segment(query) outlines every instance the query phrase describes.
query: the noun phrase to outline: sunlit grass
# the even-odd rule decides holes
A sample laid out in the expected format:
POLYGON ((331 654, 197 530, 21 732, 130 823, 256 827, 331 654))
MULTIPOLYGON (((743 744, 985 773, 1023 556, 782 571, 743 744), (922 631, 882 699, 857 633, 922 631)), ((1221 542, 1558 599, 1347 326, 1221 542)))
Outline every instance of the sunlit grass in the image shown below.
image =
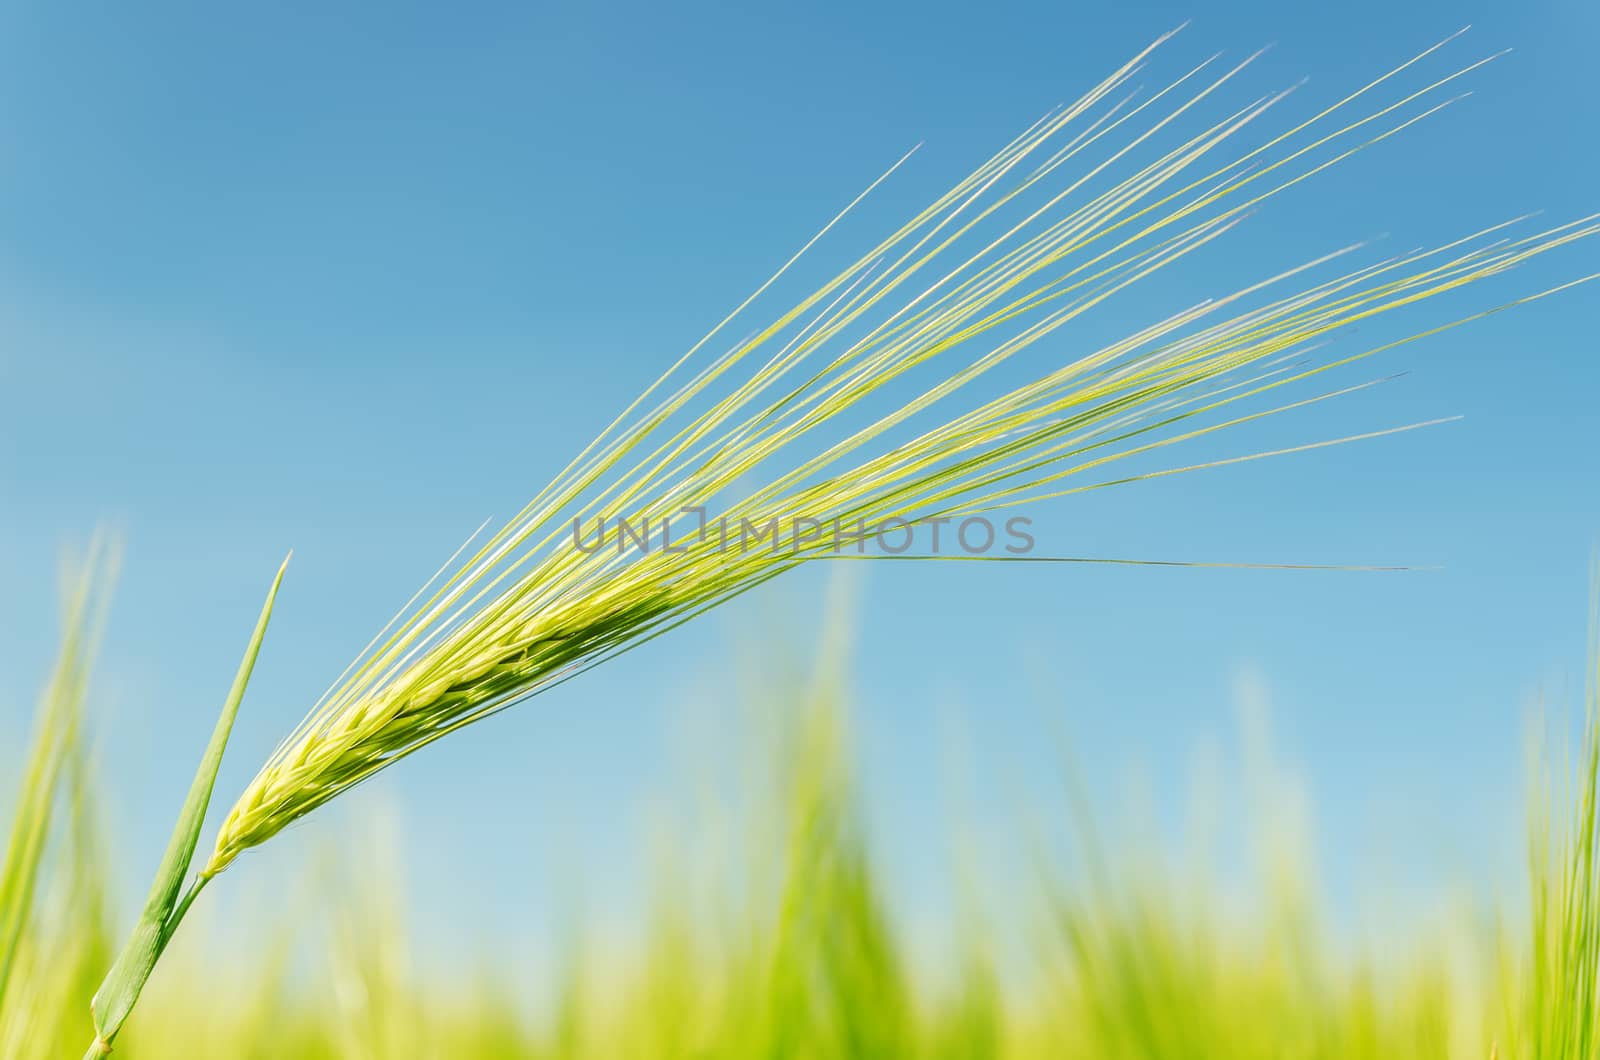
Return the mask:
POLYGON ((85 710, 89 676, 116 562, 102 542, 97 542, 82 561, 64 566, 61 646, 36 712, 34 730, 13 805, 0 872, 0 1057, 56 1056, 65 1037, 79 1038, 83 991, 95 988, 113 949, 105 928, 106 890, 114 885, 105 860, 85 746, 85 710))
MULTIPOLYGON (((1059 833, 1047 872, 1005 885, 1006 901, 951 920, 942 966, 929 969, 904 936, 866 828, 850 750, 848 673, 840 657, 830 657, 744 697, 742 785, 727 793, 738 812, 718 824, 721 857, 705 858, 694 837, 668 833, 648 892, 652 913, 628 946, 599 946, 580 928, 550 943, 560 971, 553 991, 535 991, 500 969, 506 955, 485 952, 476 973, 430 966, 409 942, 422 915, 404 900, 404 822, 363 819, 358 834, 307 865, 298 886, 255 908, 248 928, 199 917, 118 1045, 118 1056, 365 1058, 877 1058, 1277 1058, 1506 1057, 1571 1060, 1595 1053, 1595 800, 1600 735, 1591 694, 1581 753, 1565 768, 1559 749, 1537 760, 1528 822, 1532 865, 1528 907, 1503 906, 1500 937, 1481 918, 1449 916, 1389 931, 1385 962, 1339 936, 1318 885, 1301 822, 1260 809, 1293 804, 1281 773, 1248 762, 1253 870, 1228 893, 1199 861, 1133 846, 1064 760, 1069 792, 1060 805, 1029 807, 1059 833)), ((23 800, 12 828, 50 812, 53 839, 25 906, 10 907, 25 925, 11 988, 0 1002, 0 1055, 20 1058, 66 1056, 80 1046, 82 1000, 113 937, 105 891, 114 884, 94 815, 95 785, 79 740, 62 749, 52 798, 23 800)), ((85 678, 81 617, 66 640, 76 690, 85 678)), ((48 695, 39 717, 81 716, 81 698, 48 695)), ((980 882, 989 868, 971 859, 953 869, 980 882)))

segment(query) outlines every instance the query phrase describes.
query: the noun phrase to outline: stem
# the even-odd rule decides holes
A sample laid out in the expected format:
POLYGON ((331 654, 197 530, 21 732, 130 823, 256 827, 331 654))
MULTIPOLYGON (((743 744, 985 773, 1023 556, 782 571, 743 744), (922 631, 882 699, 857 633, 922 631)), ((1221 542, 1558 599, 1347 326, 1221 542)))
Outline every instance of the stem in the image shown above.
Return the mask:
MULTIPOLYGON (((162 927, 155 957, 157 962, 196 899, 214 877, 200 873, 183 895, 162 927)), ((84 1060, 102 1060, 112 1053, 112 1041, 116 1036, 116 1030, 107 1035, 96 1028, 96 1036, 85 1055, 84 1060)))
POLYGON ((169 940, 176 931, 179 925, 200 893, 214 877, 204 874, 200 874, 179 902, 168 921, 164 937, 169 940))

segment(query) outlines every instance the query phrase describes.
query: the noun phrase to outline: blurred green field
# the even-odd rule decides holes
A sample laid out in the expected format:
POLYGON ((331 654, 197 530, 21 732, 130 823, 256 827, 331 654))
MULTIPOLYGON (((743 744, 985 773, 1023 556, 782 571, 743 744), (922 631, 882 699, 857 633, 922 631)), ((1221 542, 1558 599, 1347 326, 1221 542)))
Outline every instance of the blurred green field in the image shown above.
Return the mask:
MULTIPOLYGON (((1600 885, 1595 876, 1597 738, 1592 705, 1581 759, 1572 767, 1541 759, 1530 787, 1528 905, 1502 907, 1493 922, 1465 915, 1414 927, 1384 948, 1406 959, 1379 963, 1335 930, 1297 836, 1263 829, 1242 914, 1201 871, 1098 840, 1093 791, 1037 813, 1070 840, 1077 872, 1040 871, 1026 901, 995 910, 976 899, 951 928, 949 967, 923 968, 892 923, 886 885, 866 839, 850 763, 847 661, 826 651, 784 695, 750 697, 750 786, 737 794, 752 824, 720 866, 663 858, 652 882, 649 926, 626 948, 597 945, 575 926, 552 996, 528 997, 497 971, 509 955, 486 952, 473 975, 429 970, 407 945, 419 917, 450 914, 406 908, 400 881, 404 839, 392 828, 377 858, 332 855, 307 869, 305 895, 285 897, 250 929, 269 944, 240 947, 202 916, 162 966, 115 1052, 128 1057, 470 1058, 1173 1057, 1594 1057, 1600 885), (1031 941, 1020 961, 995 940, 1019 934, 1031 941)), ((68 594, 62 652, 39 704, 31 748, 15 792, 0 900, 0 1057, 78 1056, 89 1025, 87 1006, 127 925, 115 921, 111 870, 84 739, 95 723, 87 689, 104 589, 83 574, 68 594)), ((973 859, 958 870, 976 882, 985 869, 973 859)))

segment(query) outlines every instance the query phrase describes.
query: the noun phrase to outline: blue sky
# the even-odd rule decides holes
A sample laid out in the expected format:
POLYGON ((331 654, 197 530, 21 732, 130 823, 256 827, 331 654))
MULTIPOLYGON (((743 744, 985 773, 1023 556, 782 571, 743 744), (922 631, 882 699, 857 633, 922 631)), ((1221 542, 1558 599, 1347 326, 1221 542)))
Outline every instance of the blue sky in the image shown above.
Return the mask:
MULTIPOLYGON (((146 880, 273 567, 290 546, 297 557, 218 791, 227 798, 395 607, 485 517, 510 515, 644 384, 911 144, 927 146, 871 207, 875 223, 893 223, 1058 102, 1077 95, 1160 33, 1192 17, 1161 68, 1275 43, 1231 99, 1236 104, 1310 76, 1284 113, 1301 117, 1471 21, 1443 65, 1516 49, 1472 78, 1470 100, 1263 209, 1182 281, 1197 285, 1264 274, 1363 237, 1434 244, 1533 209, 1563 221, 1600 209, 1599 9, 1567 0, 1527 4, 952 5, 759 7, 289 4, 225 12, 206 4, 5 4, 0 30, 0 733, 18 734, 49 654, 56 552, 109 520, 128 549, 98 689, 109 717, 99 733, 131 878, 146 880)), ((1374 861, 1481 868, 1515 861, 1524 709, 1540 689, 1570 701, 1584 659, 1589 564, 1600 523, 1595 291, 1586 288, 1392 354, 1383 366, 1411 374, 1377 392, 1240 436, 1239 452, 1460 413, 1463 421, 1431 431, 1108 492, 1036 513, 1051 553, 1181 559, 1415 564, 1436 569, 1392 576, 1106 568, 880 567, 861 576, 855 658, 861 759, 877 832, 909 907, 936 906, 951 801, 981 826, 1012 827, 1019 806, 1052 807, 1062 730, 1111 806, 1135 768, 1174 815, 1198 747, 1229 742, 1241 679, 1265 685, 1283 753, 1305 779, 1334 887, 1353 893, 1374 861)), ((805 573, 416 758, 378 784, 413 829, 417 893, 439 934, 476 933, 483 913, 529 912, 569 858, 591 867, 601 908, 640 864, 643 809, 674 783, 684 710, 734 698, 740 645, 770 629, 809 644, 823 578, 805 573)), ((1453 303, 1476 309, 1597 267, 1590 246, 1453 303)), ((1095 328, 1131 332, 1186 288, 1181 282, 1110 310, 1095 328)), ((317 839, 313 822, 256 860, 287 865, 317 839)), ((818 251, 831 264, 860 248, 847 240, 818 251)))

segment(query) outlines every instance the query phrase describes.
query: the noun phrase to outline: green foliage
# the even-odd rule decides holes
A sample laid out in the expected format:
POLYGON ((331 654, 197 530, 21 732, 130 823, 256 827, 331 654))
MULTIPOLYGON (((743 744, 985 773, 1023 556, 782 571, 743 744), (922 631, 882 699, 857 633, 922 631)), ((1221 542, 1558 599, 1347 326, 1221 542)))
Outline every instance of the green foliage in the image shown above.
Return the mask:
POLYGON ((101 852, 83 739, 87 684, 115 570, 114 550, 98 538, 81 564, 67 570, 60 652, 36 712, 35 726, 0 866, 0 1057, 50 1056, 60 1033, 81 1037, 81 1008, 105 957, 104 891, 108 878, 101 852), (52 886, 59 901, 47 904, 40 895, 52 886))
MULTIPOLYGON (((419 965, 407 942, 416 919, 401 891, 404 828, 380 818, 304 874, 304 894, 275 895, 239 945, 237 926, 197 920, 118 1041, 117 1055, 139 1060, 186 1056, 328 1060, 635 1057, 707 1060, 882 1057, 1148 1060, 1211 1057, 1365 1060, 1411 1057, 1577 1060, 1595 1055, 1595 800, 1600 754, 1593 701, 1578 769, 1560 803, 1549 798, 1555 771, 1543 766, 1530 823, 1534 860, 1530 910, 1499 940, 1463 916, 1389 940, 1406 959, 1388 964, 1343 944, 1324 920, 1300 825, 1293 818, 1258 830, 1241 907, 1193 857, 1176 861, 1104 841, 1106 818, 1079 792, 1061 812, 1073 854, 1032 888, 1032 899, 974 912, 949 934, 958 942, 939 970, 915 964, 873 859, 850 763, 846 699, 835 660, 776 697, 750 696, 752 722, 771 726, 767 740, 746 736, 751 779, 732 795, 745 814, 728 864, 691 884, 684 870, 707 867, 694 853, 659 868, 652 915, 637 944, 618 953, 575 937, 551 1004, 514 991, 492 955, 479 973, 461 978, 419 965), (1005 934, 1021 931, 1031 944, 1022 963, 1002 953, 1005 934)), ((0 1007, 0 1055, 22 1059, 67 1055, 81 1044, 82 1002, 111 951, 104 892, 111 881, 81 745, 62 761, 44 899, 31 905, 13 989, 0 1007)), ((1263 769, 1251 806, 1293 805, 1282 776, 1263 769)), ((959 871, 977 880, 983 867, 965 862, 959 871)), ((40 717, 50 717, 60 701, 47 696, 40 717)))
POLYGON ((1600 912, 1600 850, 1595 837, 1600 818, 1597 790, 1600 778, 1600 669, 1591 676, 1584 741, 1576 772, 1565 777, 1565 804, 1573 809, 1570 818, 1551 820, 1550 788, 1557 778, 1544 774, 1532 800, 1538 826, 1532 831, 1530 849, 1532 909, 1531 940, 1531 971, 1526 986, 1529 1056, 1562 1060, 1600 1056, 1600 912))

